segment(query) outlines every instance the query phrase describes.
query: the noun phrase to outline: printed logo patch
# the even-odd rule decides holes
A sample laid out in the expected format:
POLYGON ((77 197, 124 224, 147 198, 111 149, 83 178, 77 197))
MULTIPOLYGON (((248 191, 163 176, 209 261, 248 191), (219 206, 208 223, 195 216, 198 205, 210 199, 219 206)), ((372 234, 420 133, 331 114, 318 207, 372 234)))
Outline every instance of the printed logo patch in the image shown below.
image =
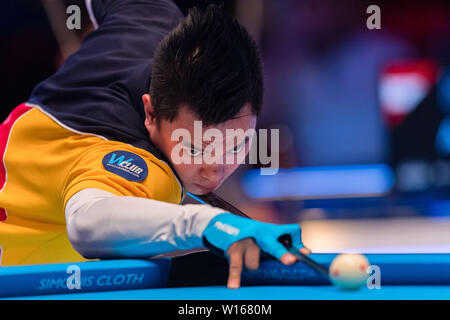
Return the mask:
POLYGON ((147 177, 148 173, 148 169, 147 165, 143 159, 136 154, 130 152, 124 151, 116 151, 109 153, 103 158, 102 163, 105 169, 126 179, 132 181, 142 181, 147 177))

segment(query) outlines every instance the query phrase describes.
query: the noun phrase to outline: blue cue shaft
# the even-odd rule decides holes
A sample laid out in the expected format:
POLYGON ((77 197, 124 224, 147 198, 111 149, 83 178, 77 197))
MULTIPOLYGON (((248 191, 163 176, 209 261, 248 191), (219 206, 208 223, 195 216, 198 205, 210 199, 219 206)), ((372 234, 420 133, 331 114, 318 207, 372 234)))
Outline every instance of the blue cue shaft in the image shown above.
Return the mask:
POLYGON ((278 238, 278 241, 284 245, 288 250, 289 252, 293 254, 297 257, 303 262, 316 271, 320 273, 328 279, 329 275, 328 269, 307 256, 299 251, 299 248, 295 248, 292 244, 291 237, 288 235, 283 235, 278 238))
MULTIPOLYGON (((328 269, 310 258, 306 255, 300 252, 298 248, 293 248, 291 238, 289 235, 284 235, 280 237, 279 236, 278 241, 285 246, 288 251, 298 257, 301 262, 303 262, 314 270, 318 272, 324 276, 328 279, 328 269)), ((187 193, 191 197, 200 203, 207 204, 221 208, 239 216, 245 217, 251 219, 251 218, 240 210, 229 203, 217 195, 213 193, 197 196, 187 193)))

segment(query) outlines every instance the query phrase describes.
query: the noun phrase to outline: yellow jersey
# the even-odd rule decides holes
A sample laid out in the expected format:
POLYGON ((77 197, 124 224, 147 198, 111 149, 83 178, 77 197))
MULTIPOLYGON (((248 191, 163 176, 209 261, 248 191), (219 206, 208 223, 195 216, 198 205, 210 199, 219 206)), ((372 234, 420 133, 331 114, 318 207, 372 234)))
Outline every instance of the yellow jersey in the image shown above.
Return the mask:
POLYGON ((74 262, 86 260, 73 249, 67 236, 65 217, 65 206, 70 197, 82 189, 95 188, 107 191, 119 196, 132 196, 153 199, 173 203, 180 203, 183 195, 183 189, 176 175, 168 163, 148 151, 122 142, 108 140, 100 136, 78 132, 67 127, 36 105, 22 104, 16 108, 0 127, 0 154, 3 160, 0 170, 0 232, 1 266, 32 264, 74 262))

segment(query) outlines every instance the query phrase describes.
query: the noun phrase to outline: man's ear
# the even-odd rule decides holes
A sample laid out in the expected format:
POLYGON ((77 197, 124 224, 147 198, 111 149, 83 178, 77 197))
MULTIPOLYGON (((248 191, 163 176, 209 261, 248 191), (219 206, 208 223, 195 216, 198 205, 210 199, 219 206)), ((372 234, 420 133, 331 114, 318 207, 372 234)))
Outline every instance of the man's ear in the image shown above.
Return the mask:
POLYGON ((156 119, 153 106, 151 102, 151 97, 149 94, 145 94, 142 96, 143 106, 144 104, 145 118, 145 125, 149 131, 151 127, 152 127, 156 125, 156 119))

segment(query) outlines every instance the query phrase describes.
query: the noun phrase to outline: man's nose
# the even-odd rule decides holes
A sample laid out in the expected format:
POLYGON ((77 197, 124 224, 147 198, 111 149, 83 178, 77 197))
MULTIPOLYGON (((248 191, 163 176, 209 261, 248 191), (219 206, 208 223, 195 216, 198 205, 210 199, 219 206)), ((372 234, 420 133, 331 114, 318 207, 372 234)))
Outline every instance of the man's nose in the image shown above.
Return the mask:
POLYGON ((207 165, 202 167, 201 170, 201 176, 209 186, 212 186, 217 185, 223 180, 224 174, 225 171, 223 166, 221 165, 214 164, 212 165, 207 165))

